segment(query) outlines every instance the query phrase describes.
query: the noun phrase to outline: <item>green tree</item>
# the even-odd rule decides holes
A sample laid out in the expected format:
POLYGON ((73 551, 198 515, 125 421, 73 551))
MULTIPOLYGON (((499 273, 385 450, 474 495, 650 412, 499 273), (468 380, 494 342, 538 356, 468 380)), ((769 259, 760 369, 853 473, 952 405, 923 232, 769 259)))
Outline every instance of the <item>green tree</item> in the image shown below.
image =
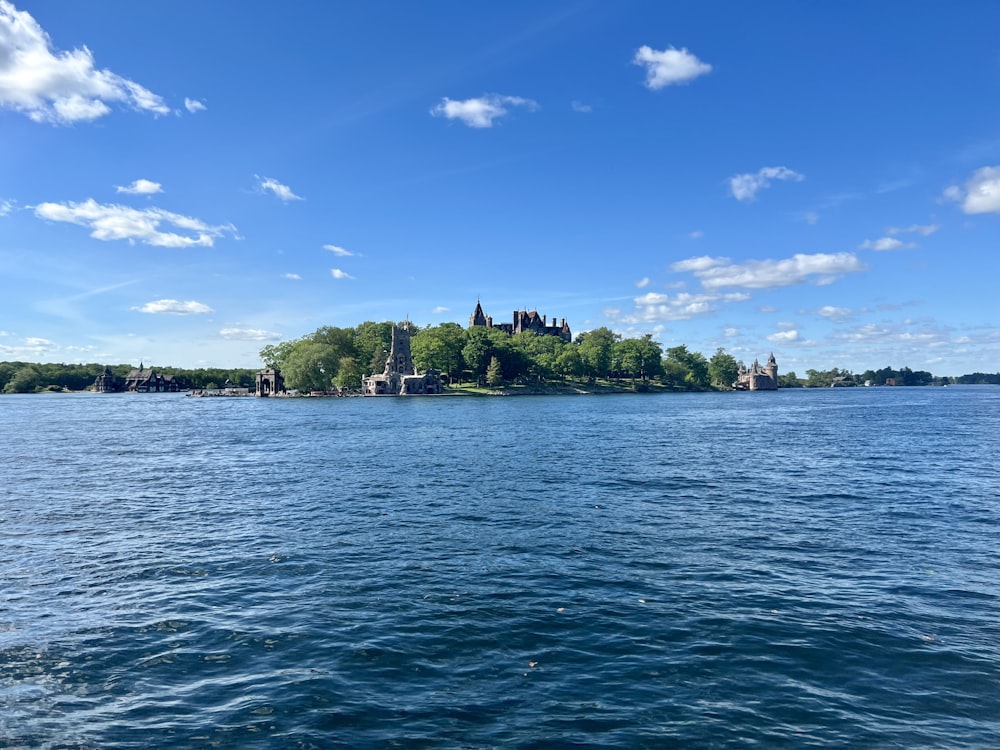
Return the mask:
POLYGON ((358 360, 354 357, 342 357, 339 363, 337 375, 335 377, 334 382, 340 390, 360 390, 362 379, 365 374, 358 360))
POLYGON ((554 364, 554 370, 556 374, 564 378, 578 378, 585 375, 585 368, 577 346, 572 344, 567 344, 560 351, 554 364))
POLYGON ((663 372, 662 359, 662 350, 659 344, 653 340, 651 334, 647 334, 640 338, 634 338, 624 339, 614 344, 613 351, 613 358, 616 363, 617 373, 631 378, 633 382, 639 377, 646 382, 649 378, 658 376, 663 372))
POLYGON ((620 337, 605 326, 579 335, 576 341, 585 372, 591 379, 608 377, 611 369, 614 351, 614 346, 620 337))
POLYGON ((799 388, 803 387, 803 384, 794 371, 790 371, 783 374, 779 374, 778 381, 779 388, 799 388))
POLYGON ((720 347, 710 359, 708 364, 709 370, 709 374, 712 385, 718 388, 731 388, 738 376, 739 365, 735 357, 727 353, 720 347))
POLYGON ((470 370, 474 379, 478 380, 485 376, 492 357, 496 356, 502 365, 503 355, 510 345, 508 336, 502 331, 497 329, 480 327, 474 327, 468 330, 466 342, 462 350, 462 355, 466 368, 470 370))
POLYGON ((669 384, 696 390, 710 388, 709 368, 707 360, 701 353, 689 351, 684 344, 667 349, 664 365, 667 374, 666 379, 669 384))
POLYGON ((4 393, 32 393, 44 387, 45 383, 41 372, 37 365, 27 364, 19 368, 8 381, 4 387, 4 393))
POLYGON ((282 341, 277 344, 269 344, 265 346, 260 350, 259 355, 264 367, 281 369, 284 365, 285 361, 294 349, 297 340, 282 341))
POLYGON ((391 344, 393 323, 389 321, 381 322, 365 321, 356 327, 353 335, 356 360, 365 368, 365 374, 379 373, 383 371, 391 344))
POLYGON ((463 364, 462 352, 467 340, 466 331, 456 323, 444 323, 437 326, 424 328, 411 338, 411 351, 415 366, 422 371, 436 369, 447 374, 453 379, 460 381, 463 364))
POLYGON ((334 383, 342 356, 335 346, 310 340, 301 340, 285 361, 285 367, 282 372, 288 388, 305 392, 329 390, 334 383))
POLYGON ((504 381, 501 365, 499 360, 496 356, 492 356, 486 371, 486 382, 489 387, 497 387, 502 385, 504 381))

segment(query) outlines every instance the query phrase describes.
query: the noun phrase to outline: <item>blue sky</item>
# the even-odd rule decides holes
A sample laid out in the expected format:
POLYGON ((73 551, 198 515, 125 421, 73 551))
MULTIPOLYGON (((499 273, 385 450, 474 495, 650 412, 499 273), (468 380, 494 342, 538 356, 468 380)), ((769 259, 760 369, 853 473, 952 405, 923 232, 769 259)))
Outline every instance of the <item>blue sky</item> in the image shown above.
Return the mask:
POLYGON ((782 370, 907 366, 944 375, 1000 370, 1000 261, 1000 2, 683 3, 643 2, 214 3, 38 2, 0 0, 0 359, 256 367, 261 346, 329 326, 408 317, 420 325, 467 320, 478 299, 498 321, 520 308, 567 319, 576 333, 600 326, 712 354, 718 346, 749 362, 773 350, 782 370))

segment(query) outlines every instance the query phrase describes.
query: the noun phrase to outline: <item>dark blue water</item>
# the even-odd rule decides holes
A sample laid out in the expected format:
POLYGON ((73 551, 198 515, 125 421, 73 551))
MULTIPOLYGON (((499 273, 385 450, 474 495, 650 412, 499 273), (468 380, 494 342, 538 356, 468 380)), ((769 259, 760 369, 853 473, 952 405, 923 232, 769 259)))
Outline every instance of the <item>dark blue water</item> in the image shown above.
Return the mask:
POLYGON ((970 387, 644 396, 297 400, 195 399, 172 395, 50 395, 0 397, 0 746, 34 748, 313 747, 997 747, 1000 743, 1000 388, 970 387))

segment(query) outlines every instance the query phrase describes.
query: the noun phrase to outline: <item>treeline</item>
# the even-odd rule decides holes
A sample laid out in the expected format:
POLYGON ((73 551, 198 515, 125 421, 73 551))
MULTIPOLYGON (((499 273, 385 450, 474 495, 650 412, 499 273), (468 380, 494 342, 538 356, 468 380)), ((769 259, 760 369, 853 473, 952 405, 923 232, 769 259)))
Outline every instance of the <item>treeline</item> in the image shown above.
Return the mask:
MULTIPOLYGON (((579 335, 573 342, 527 332, 511 336, 498 329, 481 327, 465 328, 454 322, 421 328, 411 325, 411 350, 415 366, 420 370, 439 369, 449 383, 473 383, 491 386, 550 381, 613 379, 630 381, 638 389, 651 382, 681 389, 698 390, 729 387, 736 380, 739 362, 720 348, 710 359, 681 345, 664 349, 649 335, 638 338, 625 338, 603 327, 579 335)), ((264 347, 259 354, 265 366, 280 368, 288 388, 303 391, 324 391, 333 388, 358 390, 362 376, 383 371, 391 340, 392 322, 368 322, 351 329, 325 326, 304 337, 264 347)))
MULTIPOLYGON (((46 391, 78 391, 90 389, 98 375, 104 372, 106 366, 102 364, 66 364, 11 362, 0 362, 0 393, 32 393, 46 391)), ((152 367, 156 372, 174 376, 193 388, 221 387, 228 380, 242 387, 254 387, 256 370, 239 368, 235 369, 212 368, 188 369, 169 367, 152 367)), ((136 367, 127 364, 109 366, 113 373, 123 378, 136 367)))
MULTIPOLYGON (((603 327, 578 335, 573 342, 528 332, 510 336, 498 329, 475 327, 467 329, 454 322, 420 328, 411 323, 411 349, 415 365, 422 371, 440 369, 448 382, 498 386, 506 384, 566 381, 627 380, 639 391, 652 383, 678 390, 728 389, 735 382, 741 362, 720 348, 709 358, 682 345, 664 348, 649 335, 627 339, 603 327)), ((259 353, 264 366, 280 368, 288 388, 301 391, 358 390, 363 376, 383 371, 391 342, 392 322, 365 322, 353 328, 325 326, 306 336, 264 347, 259 353)), ((1000 384, 1000 374, 975 373, 952 378, 939 378, 926 371, 886 367, 857 374, 845 369, 807 370, 805 379, 792 372, 779 375, 779 385, 783 388, 879 385, 917 386, 949 383, 966 384, 1000 384)), ((50 364, 0 361, 0 393, 18 393, 89 389, 105 364, 50 364)), ((222 387, 227 381, 241 387, 254 387, 256 369, 153 367, 158 372, 178 378, 193 388, 222 387)), ((109 368, 123 378, 135 367, 119 364, 109 368)))
POLYGON ((806 387, 849 387, 870 385, 875 386, 893 385, 900 386, 917 386, 940 385, 955 382, 962 382, 960 378, 936 377, 930 372, 919 370, 915 371, 905 367, 898 370, 888 367, 877 370, 868 369, 859 374, 843 369, 834 368, 824 371, 810 369, 806 371, 807 378, 801 384, 806 387))

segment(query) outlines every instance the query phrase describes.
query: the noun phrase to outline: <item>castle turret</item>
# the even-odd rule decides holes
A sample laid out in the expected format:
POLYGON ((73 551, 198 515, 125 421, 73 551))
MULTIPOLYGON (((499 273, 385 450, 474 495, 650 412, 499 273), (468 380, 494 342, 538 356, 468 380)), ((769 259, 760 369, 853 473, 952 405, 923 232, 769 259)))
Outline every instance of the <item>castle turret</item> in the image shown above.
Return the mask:
POLYGON ((778 369, 775 357, 771 352, 766 364, 765 371, 770 379, 772 380, 775 388, 778 386, 778 369))

